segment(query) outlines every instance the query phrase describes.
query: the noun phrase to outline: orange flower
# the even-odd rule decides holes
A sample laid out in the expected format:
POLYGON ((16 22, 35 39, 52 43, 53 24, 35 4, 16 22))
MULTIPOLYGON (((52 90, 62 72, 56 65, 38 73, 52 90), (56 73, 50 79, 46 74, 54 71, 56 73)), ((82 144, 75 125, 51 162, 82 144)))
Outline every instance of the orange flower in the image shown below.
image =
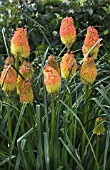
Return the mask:
POLYGON ((32 89, 31 84, 29 79, 25 79, 25 81, 24 79, 19 89, 20 91, 20 101, 21 103, 26 102, 32 104, 33 102, 34 97, 32 89))
POLYGON ((65 44, 69 51, 76 38, 76 29, 73 23, 73 21, 72 17, 67 17, 63 19, 61 23, 60 30, 60 37, 63 44, 65 44))
MULTIPOLYGON (((87 34, 85 40, 84 39, 84 44, 82 48, 83 55, 85 56, 91 48, 99 39, 98 31, 93 27, 88 27, 87 30, 87 34)), ((99 49, 100 43, 98 43, 95 47, 90 53, 91 54, 89 55, 95 59, 97 58, 97 56, 99 49)))
POLYGON ((74 57, 73 53, 71 52, 69 53, 64 54, 64 55, 60 64, 61 74, 64 79, 68 79, 69 76, 71 79, 72 75, 74 75, 76 73, 77 67, 76 59, 74 57))
POLYGON ((59 89, 61 85, 61 81, 60 76, 57 71, 50 66, 47 65, 47 67, 46 65, 43 72, 44 76, 44 83, 46 86, 46 88, 49 94, 50 93, 51 94, 57 92, 59 89))
POLYGON ((14 58, 12 57, 7 57, 5 60, 5 64, 8 65, 13 65, 14 63, 14 58))
POLYGON ((14 92, 15 86, 16 88, 17 76, 16 71, 10 66, 5 65, 3 70, 1 74, 0 81, 1 86, 3 82, 3 85, 2 90, 6 93, 4 94, 10 95, 13 90, 14 92))
MULTIPOLYGON (((24 61, 22 65, 21 67, 20 65, 20 71, 19 69, 20 74, 25 78, 23 79, 28 79, 26 78, 31 79, 32 78, 32 74, 34 70, 33 69, 33 68, 30 64, 30 62, 24 61)), ((17 92, 19 95, 19 89, 23 81, 22 77, 19 75, 18 74, 17 83, 17 92)))
POLYGON ((28 44, 27 35, 26 29, 21 28, 17 28, 17 29, 14 34, 14 35, 11 40, 11 51, 14 55, 14 57, 19 56, 20 57, 27 58, 29 56, 30 52, 30 48, 28 44))
POLYGON ((48 60, 47 65, 52 67, 54 69, 60 74, 60 70, 58 64, 55 59, 51 54, 48 58, 48 60))
POLYGON ((93 84, 96 78, 97 74, 97 70, 94 60, 94 59, 92 56, 91 58, 87 57, 88 58, 85 58, 80 70, 80 77, 82 81, 82 83, 90 85, 91 84, 93 84))

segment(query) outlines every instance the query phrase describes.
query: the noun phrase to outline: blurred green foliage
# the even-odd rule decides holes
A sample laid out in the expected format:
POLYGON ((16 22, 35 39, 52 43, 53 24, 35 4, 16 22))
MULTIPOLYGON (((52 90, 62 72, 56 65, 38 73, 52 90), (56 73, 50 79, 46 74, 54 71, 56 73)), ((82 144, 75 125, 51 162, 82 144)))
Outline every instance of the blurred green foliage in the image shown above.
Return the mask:
MULTIPOLYGON (((64 17, 68 16, 72 16, 74 20, 74 23, 76 27, 78 36, 75 45, 73 46, 73 50, 81 49, 86 32, 85 29, 89 26, 95 26, 99 32, 99 36, 103 38, 102 46, 100 52, 101 55, 106 54, 110 60, 110 48, 109 50, 110 40, 109 36, 110 30, 110 24, 109 20, 110 16, 110 0, 73 0, 75 1, 69 0, 59 0, 55 1, 51 0, 14 0, 7 0, 5 1, 1 1, 0 10, 0 55, 4 57, 6 55, 6 51, 3 39, 2 30, 5 27, 5 37, 8 45, 8 49, 10 49, 10 40, 13 35, 14 30, 18 27, 22 27, 27 28, 28 34, 29 43, 31 48, 32 53, 30 56, 30 60, 32 60, 36 57, 42 59, 42 55, 44 53, 48 46, 50 46, 49 53, 52 53, 57 56, 59 54, 63 47, 60 40, 59 35, 59 30, 61 21, 64 17), (85 30, 84 32, 81 31, 85 30)), ((76 53, 76 56, 82 57, 81 51, 76 53)))

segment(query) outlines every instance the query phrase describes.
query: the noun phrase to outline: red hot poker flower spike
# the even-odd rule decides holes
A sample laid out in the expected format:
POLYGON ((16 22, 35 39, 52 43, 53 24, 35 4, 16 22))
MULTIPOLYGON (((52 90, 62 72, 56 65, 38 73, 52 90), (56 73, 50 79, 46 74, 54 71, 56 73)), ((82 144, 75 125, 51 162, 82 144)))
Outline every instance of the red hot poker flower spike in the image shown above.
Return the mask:
POLYGON ((76 29, 73 23, 73 21, 72 17, 67 17, 63 19, 61 23, 60 30, 60 37, 63 44, 65 44, 65 45, 68 49, 69 51, 76 38, 76 29))
POLYGON ((14 57, 19 56, 20 57, 27 58, 28 57, 30 53, 30 49, 27 38, 27 34, 26 29, 21 28, 17 28, 17 29, 14 33, 14 35, 11 40, 11 51, 14 55, 14 57))

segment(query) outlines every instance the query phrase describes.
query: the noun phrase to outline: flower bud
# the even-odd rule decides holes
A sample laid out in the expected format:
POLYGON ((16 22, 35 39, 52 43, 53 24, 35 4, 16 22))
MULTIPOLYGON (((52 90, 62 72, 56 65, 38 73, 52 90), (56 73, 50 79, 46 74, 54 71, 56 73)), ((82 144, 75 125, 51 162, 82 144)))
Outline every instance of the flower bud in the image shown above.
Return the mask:
POLYGON ((3 70, 1 74, 0 81, 1 86, 3 83, 3 85, 2 89, 6 95, 10 95, 14 90, 16 86, 17 80, 17 76, 16 72, 11 65, 10 67, 6 65, 5 65, 3 70))
POLYGON ((25 81, 24 79, 19 89, 20 93, 20 101, 21 103, 26 102, 32 104, 33 102, 34 97, 32 89, 31 84, 29 79, 25 79, 25 81))
MULTIPOLYGON (((93 27, 88 27, 87 30, 87 35, 86 35, 82 49, 83 55, 86 56, 86 55, 91 48, 99 39, 98 31, 93 27)), ((100 42, 99 42, 90 53, 89 55, 95 59, 97 59, 97 55, 99 50, 100 42)))
POLYGON ((70 78, 76 73, 77 67, 76 59, 74 57, 73 53, 71 52, 69 53, 64 54, 63 58, 62 59, 60 64, 61 74, 64 79, 68 79, 68 76, 70 78))
POLYGON ((105 130, 103 123, 103 119, 101 117, 97 117, 95 123, 94 129, 93 130, 93 134, 100 135, 104 134, 105 130))
POLYGON ((50 66, 47 65, 47 67, 46 65, 43 72, 44 76, 44 83, 46 86, 46 90, 47 88, 48 93, 52 94, 58 91, 61 85, 61 81, 60 76, 57 71, 50 66))
POLYGON ((5 60, 5 65, 14 65, 14 58, 12 57, 7 57, 5 60))
POLYGON ((63 19, 61 23, 60 30, 60 37, 63 44, 65 44, 65 45, 68 49, 69 51, 76 38, 76 29, 73 23, 73 21, 72 17, 67 17, 63 19))
POLYGON ((47 65, 52 67, 54 69, 60 74, 60 70, 58 64, 55 59, 51 54, 48 58, 48 60, 47 65))
POLYGON ((89 85, 93 84, 96 78, 97 74, 97 70, 93 57, 87 57, 85 58, 80 70, 80 77, 83 84, 85 84, 89 85))
POLYGON ((14 33, 14 35, 11 40, 11 52, 13 53, 14 57, 19 56, 20 57, 27 58, 28 57, 30 53, 30 49, 27 38, 27 34, 26 29, 21 28, 17 28, 17 29, 14 33))
MULTIPOLYGON (((24 61, 20 67, 20 71, 19 69, 20 74, 24 77, 24 79, 27 79, 28 77, 29 81, 32 77, 32 74, 34 70, 33 69, 33 68, 30 64, 30 62, 24 61)), ((18 75, 17 82, 17 92, 19 95, 19 89, 23 81, 23 79, 20 75, 18 75)))

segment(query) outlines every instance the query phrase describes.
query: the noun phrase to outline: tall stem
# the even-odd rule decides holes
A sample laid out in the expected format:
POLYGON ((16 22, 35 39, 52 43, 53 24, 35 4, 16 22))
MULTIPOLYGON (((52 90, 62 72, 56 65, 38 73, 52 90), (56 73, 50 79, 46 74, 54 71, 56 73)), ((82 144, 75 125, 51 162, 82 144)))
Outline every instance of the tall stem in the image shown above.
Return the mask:
MULTIPOLYGON (((100 140, 100 136, 97 136, 96 144, 95 155, 98 163, 98 158, 99 146, 100 140)), ((96 161, 94 165, 94 170, 97 170, 97 166, 96 161)))
MULTIPOLYGON (((12 130, 11 121, 10 108, 6 107, 7 113, 8 129, 8 133, 9 139, 10 140, 8 144, 9 149, 9 153, 10 153, 12 145, 12 130)), ((11 160, 9 157, 8 170, 10 170, 11 160)), ((7 104, 8 102, 8 100, 6 99, 7 104)))
MULTIPOLYGON (((71 143, 73 144, 73 140, 74 138, 73 135, 74 137, 73 131, 74 133, 73 128, 74 121, 73 116, 73 115, 71 112, 69 117, 70 121, 70 125, 69 130, 69 135, 71 143)), ((72 108, 72 97, 71 93, 70 82, 67 83, 69 83, 68 86, 68 105, 71 110, 72 108)), ((70 158, 70 164, 69 162, 71 169, 73 166, 73 159, 70 158)))
POLYGON ((15 57, 15 67, 18 71, 19 63, 19 58, 17 54, 15 57))
MULTIPOLYGON (((9 138, 11 142, 12 140, 12 133, 11 122, 10 109, 9 108, 5 109, 7 110, 7 114, 8 124, 8 128, 9 138)), ((10 147, 11 143, 10 145, 9 143, 9 149, 10 147)))
POLYGON ((55 116, 54 103, 54 98, 55 98, 54 94, 52 94, 51 99, 52 111, 51 124, 51 133, 50 146, 50 158, 51 168, 55 167, 54 166, 53 163, 54 165, 54 159, 53 161, 54 157, 53 154, 54 156, 54 143, 55 129, 55 116))
MULTIPOLYGON (((82 135, 81 151, 81 158, 83 159, 85 148, 85 144, 86 138, 84 132, 82 135)), ((84 126, 87 122, 88 114, 87 116, 89 105, 88 107, 88 103, 85 108, 84 109, 84 115, 83 124, 84 126)), ((84 98, 84 105, 85 103, 86 105, 87 101, 89 94, 89 85, 86 85, 85 93, 84 98)), ((86 128, 85 126, 85 130, 86 132, 86 128)))
MULTIPOLYGON (((70 140, 72 144, 73 142, 73 116, 71 112, 70 114, 70 140)), ((72 110, 72 98, 70 90, 70 87, 69 89, 69 106, 72 110)))

